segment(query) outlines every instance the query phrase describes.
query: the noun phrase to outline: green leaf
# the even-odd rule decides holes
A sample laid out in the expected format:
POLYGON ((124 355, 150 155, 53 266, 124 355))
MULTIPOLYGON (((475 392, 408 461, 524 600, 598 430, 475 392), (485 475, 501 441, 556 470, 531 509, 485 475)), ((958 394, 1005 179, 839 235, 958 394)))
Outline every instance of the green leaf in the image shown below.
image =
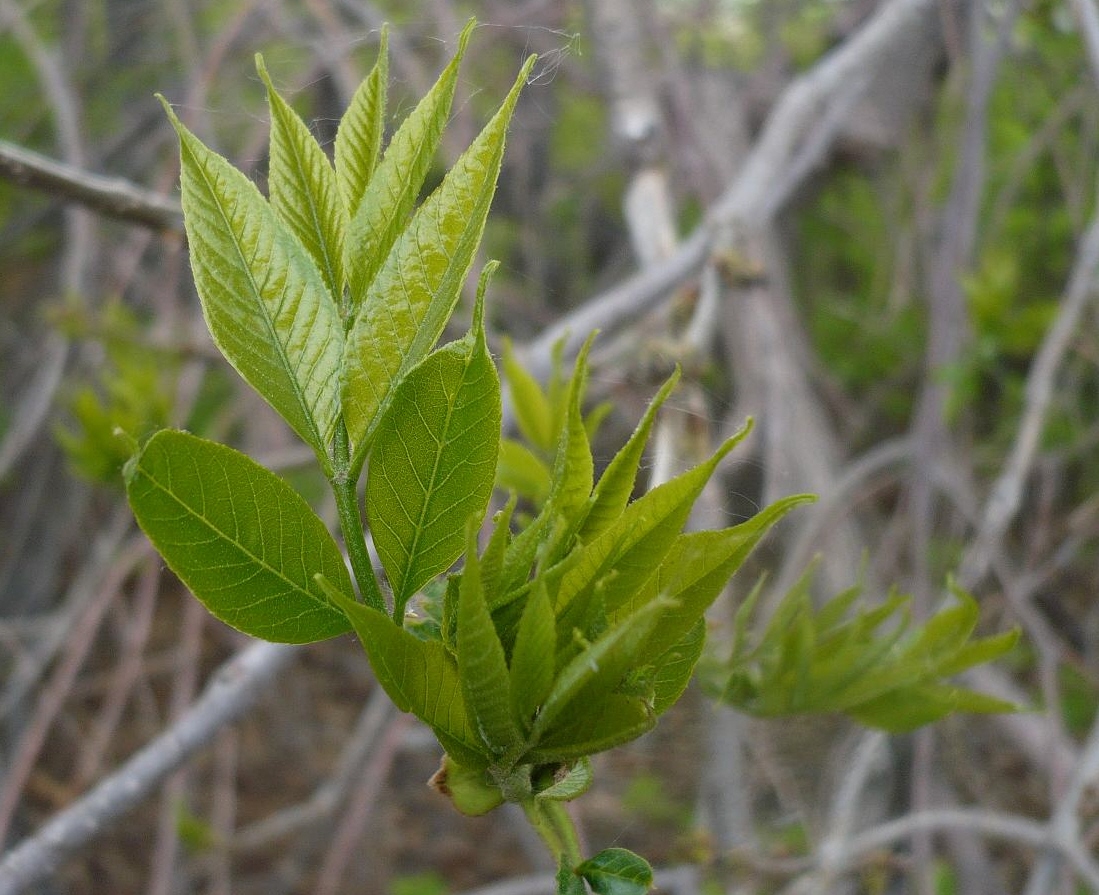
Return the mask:
POLYGON ((575 874, 562 856, 555 878, 556 888, 556 895, 587 895, 587 889, 582 878, 575 874))
POLYGON ((329 590, 325 590, 347 615, 363 646, 379 683, 400 710, 414 714, 431 728, 446 752, 464 767, 475 771, 487 767, 489 759, 469 721, 456 664, 441 642, 422 640, 397 625, 384 613, 329 590))
POLYGON ((554 449, 557 433, 557 425, 547 397, 538 382, 517 359, 510 338, 503 341, 503 370, 511 395, 517 426, 524 439, 539 450, 548 453, 554 449))
POLYGON ((391 403, 395 386, 425 357, 439 337, 453 309, 479 243, 500 168, 507 126, 530 67, 529 60, 499 111, 447 175, 440 187, 428 198, 394 246, 372 284, 349 336, 344 375, 344 413, 353 449, 352 470, 359 469, 377 423, 391 403))
POLYGON ((579 759, 570 766, 566 765, 557 769, 553 783, 535 794, 536 800, 570 801, 580 796, 590 788, 594 778, 593 772, 590 760, 586 756, 579 759))
POLYGON ((670 648, 654 662, 655 670, 653 678, 653 710, 659 716, 677 702, 689 683, 696 665, 702 653, 705 644, 706 626, 704 619, 700 618, 681 640, 670 648))
POLYGON ((261 57, 256 54, 257 70, 266 86, 271 117, 269 183, 270 203, 275 212, 306 249, 322 276, 334 304, 338 307, 343 297, 344 279, 342 238, 347 226, 348 215, 340 196, 335 174, 327 157, 302 120, 276 91, 261 57))
POLYGON ((650 865, 642 858, 634 853, 622 848, 609 848, 600 852, 577 867, 574 871, 585 878, 596 895, 643 895, 650 890, 653 884, 653 874, 650 865))
POLYGON ((459 675, 468 711, 486 751, 500 756, 519 743, 520 735, 512 715, 510 678, 503 649, 485 601, 477 555, 477 525, 472 521, 469 527, 466 561, 460 581, 457 626, 457 658, 459 675))
POLYGON ((173 571, 215 617, 248 634, 276 642, 305 643, 328 638, 349 630, 347 620, 314 581, 315 573, 323 573, 345 594, 353 590, 340 550, 319 518, 288 484, 238 451, 180 431, 164 430, 154 435, 124 469, 128 499, 139 524, 173 571))
POLYGON ((581 404, 586 386, 588 356, 595 333, 584 344, 578 355, 573 375, 570 381, 563 426, 560 433, 547 506, 553 514, 565 520, 570 529, 588 505, 593 486, 594 462, 581 409, 581 404))
MULTIPOLYGON (((352 310, 357 310, 365 299, 372 282, 404 229, 431 166, 448 119, 457 81, 459 68, 474 24, 471 19, 460 36, 458 50, 437 81, 395 133, 379 165, 371 173, 368 180, 362 181, 364 165, 360 164, 348 174, 357 182, 344 188, 349 193, 365 181, 366 186, 351 218, 345 248, 352 310)), ((359 108, 353 106, 350 127, 364 129, 370 141, 381 138, 370 130, 375 124, 361 121, 364 116, 381 117, 385 109, 359 108)))
POLYGON ((657 719, 656 712, 641 699, 617 693, 610 693, 594 703, 586 703, 582 711, 570 712, 554 730, 525 754, 524 759, 537 763, 550 763, 576 760, 586 756, 610 749, 635 739, 653 728, 657 719))
POLYGON ((558 717, 565 715, 564 724, 585 719, 592 705, 618 686, 629 669, 642 664, 638 657, 660 616, 672 604, 665 598, 659 597, 620 621, 575 655, 559 672, 533 726, 530 739, 537 744, 543 736, 549 736, 558 717))
POLYGON ((607 466, 593 492, 593 504, 588 513, 579 536, 582 541, 590 541, 609 527, 624 511, 632 495, 636 479, 636 475, 658 411, 679 380, 679 369, 667 380, 650 403, 642 419, 628 441, 607 466))
POLYGON ((721 460, 750 431, 748 426, 729 439, 705 462, 652 490, 626 507, 619 517, 592 542, 576 550, 568 560, 557 595, 555 608, 559 619, 559 629, 576 623, 570 606, 580 594, 587 592, 598 580, 607 578, 607 610, 610 614, 629 600, 653 573, 680 533, 698 496, 721 460))
POLYGON ((202 144, 163 103, 181 142, 182 203, 195 283, 211 335, 222 354, 314 450, 327 473, 329 466, 327 452, 340 411, 339 375, 343 346, 343 329, 338 309, 318 270, 298 240, 285 227, 255 187, 242 173, 202 144))
POLYGON ((554 614, 543 582, 536 582, 527 600, 518 628, 512 653, 510 671, 510 689, 514 719, 524 732, 528 732, 532 719, 552 688, 556 669, 555 646, 556 635, 554 614))
POLYGON ((493 486, 501 424, 501 402, 499 380, 485 341, 482 288, 477 302, 473 331, 464 339, 433 352, 398 385, 390 408, 380 426, 371 452, 366 490, 366 513, 378 552, 394 592, 394 618, 399 619, 409 598, 425 583, 450 566, 463 551, 466 521, 474 516, 479 522, 486 510, 493 486))
POLYGON ((503 439, 500 446, 499 460, 496 475, 497 486, 504 490, 513 491, 537 505, 541 505, 549 494, 551 482, 551 474, 547 465, 522 443, 509 439, 503 439))
POLYGON ((378 54, 374 67, 358 88, 340 121, 336 134, 334 154, 335 168, 340 191, 349 220, 355 217, 377 165, 385 129, 388 77, 388 26, 383 25, 380 36, 378 54))

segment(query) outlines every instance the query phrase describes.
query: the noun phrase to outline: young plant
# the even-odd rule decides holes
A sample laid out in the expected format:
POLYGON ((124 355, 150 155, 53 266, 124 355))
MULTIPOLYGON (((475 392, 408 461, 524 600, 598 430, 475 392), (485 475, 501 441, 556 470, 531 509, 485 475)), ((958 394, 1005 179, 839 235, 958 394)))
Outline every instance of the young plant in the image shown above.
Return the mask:
MULTIPOLYGON (((469 333, 436 348, 470 271, 500 170, 506 130, 534 58, 528 59, 495 116, 423 203, 415 207, 446 122, 473 23, 462 33, 456 55, 381 152, 385 118, 387 58, 385 32, 377 63, 340 122, 332 162, 274 87, 260 58, 271 114, 269 197, 189 131, 164 102, 180 141, 182 198, 194 278, 207 324, 221 353, 312 449, 335 495, 347 557, 308 504, 284 481, 235 449, 181 431, 161 430, 137 449, 123 471, 136 519, 176 574, 216 617, 250 635, 301 644, 355 630, 382 686, 401 709, 414 713, 433 729, 446 753, 434 783, 462 811, 478 815, 505 801, 518 802, 560 862, 560 891, 643 893, 653 879, 647 863, 623 849, 610 849, 584 861, 564 804, 591 784, 590 755, 641 735, 680 697, 702 649, 705 610, 771 524, 804 497, 784 500, 740 526, 700 535, 681 532, 694 502, 719 463, 745 433, 726 441, 707 462, 633 501, 636 474, 657 410, 675 384, 675 376, 660 390, 637 430, 597 480, 582 409, 587 348, 552 403, 560 422, 545 430, 541 507, 527 525, 517 526, 515 496, 494 518, 484 551, 477 547, 501 453, 501 388, 485 334, 485 293, 494 263, 482 272, 469 333), (366 547, 370 531, 388 585, 384 594, 366 547), (407 610, 414 596, 436 622, 417 620, 407 610)), ((511 380, 521 375, 509 355, 511 380)))

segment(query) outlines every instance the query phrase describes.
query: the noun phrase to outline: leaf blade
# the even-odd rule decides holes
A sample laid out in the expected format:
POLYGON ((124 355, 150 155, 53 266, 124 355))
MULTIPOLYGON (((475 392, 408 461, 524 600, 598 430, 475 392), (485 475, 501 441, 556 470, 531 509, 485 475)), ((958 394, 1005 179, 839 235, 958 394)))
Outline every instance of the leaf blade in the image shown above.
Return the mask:
POLYGON ((284 481, 233 449, 175 430, 163 430, 152 437, 125 468, 127 494, 137 520, 176 575, 217 618, 247 634, 278 642, 307 643, 348 631, 347 620, 312 579, 320 571, 347 593, 353 588, 338 547, 306 502, 284 481))

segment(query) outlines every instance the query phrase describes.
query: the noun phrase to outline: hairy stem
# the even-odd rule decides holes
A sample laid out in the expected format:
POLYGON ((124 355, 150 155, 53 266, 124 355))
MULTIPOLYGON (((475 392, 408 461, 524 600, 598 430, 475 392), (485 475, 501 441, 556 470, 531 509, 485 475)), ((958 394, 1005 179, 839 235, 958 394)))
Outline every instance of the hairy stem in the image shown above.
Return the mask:
POLYGON ((555 859, 571 869, 576 867, 583 862, 578 836, 574 824, 563 803, 549 800, 541 801, 533 798, 521 804, 528 819, 555 859))
POLYGON ((330 481, 336 500, 341 529, 348 552, 353 572, 358 583, 360 592, 368 605, 383 613, 387 611, 384 598, 379 587, 367 547, 362 520, 358 507, 357 482, 348 474, 349 464, 349 442, 345 424, 341 419, 338 424, 334 441, 334 472, 330 481))

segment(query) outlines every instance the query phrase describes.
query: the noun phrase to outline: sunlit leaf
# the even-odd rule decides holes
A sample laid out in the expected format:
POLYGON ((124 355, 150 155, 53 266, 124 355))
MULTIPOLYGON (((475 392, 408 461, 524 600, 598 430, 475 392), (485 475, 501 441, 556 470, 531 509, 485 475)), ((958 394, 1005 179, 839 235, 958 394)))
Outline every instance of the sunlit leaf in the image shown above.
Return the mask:
POLYGON ((335 141, 334 156, 335 170, 342 198, 349 219, 355 217, 377 165, 384 135, 388 80, 388 27, 383 25, 380 35, 378 53, 374 67, 357 89, 338 126, 335 141))
POLYGON ((193 274, 208 326, 219 351, 317 453, 323 465, 328 467, 327 452, 340 410, 339 375, 343 344, 343 329, 338 308, 311 258, 248 179, 186 129, 165 102, 165 108, 181 140, 182 200, 193 274))
POLYGON ((343 296, 344 278, 342 239, 347 225, 347 213, 340 196, 335 174, 327 157, 305 124, 275 89, 261 57, 256 54, 257 69, 267 89, 271 118, 269 182, 270 203, 275 212, 306 249, 320 273, 337 308, 343 296))
POLYGON ((394 387, 426 356, 438 339, 452 311, 480 240, 501 164, 507 126, 530 67, 529 61, 497 114, 450 171, 439 188, 426 201, 395 244, 371 286, 349 335, 344 374, 344 413, 353 450, 352 469, 360 468, 375 428, 392 401, 394 387))

